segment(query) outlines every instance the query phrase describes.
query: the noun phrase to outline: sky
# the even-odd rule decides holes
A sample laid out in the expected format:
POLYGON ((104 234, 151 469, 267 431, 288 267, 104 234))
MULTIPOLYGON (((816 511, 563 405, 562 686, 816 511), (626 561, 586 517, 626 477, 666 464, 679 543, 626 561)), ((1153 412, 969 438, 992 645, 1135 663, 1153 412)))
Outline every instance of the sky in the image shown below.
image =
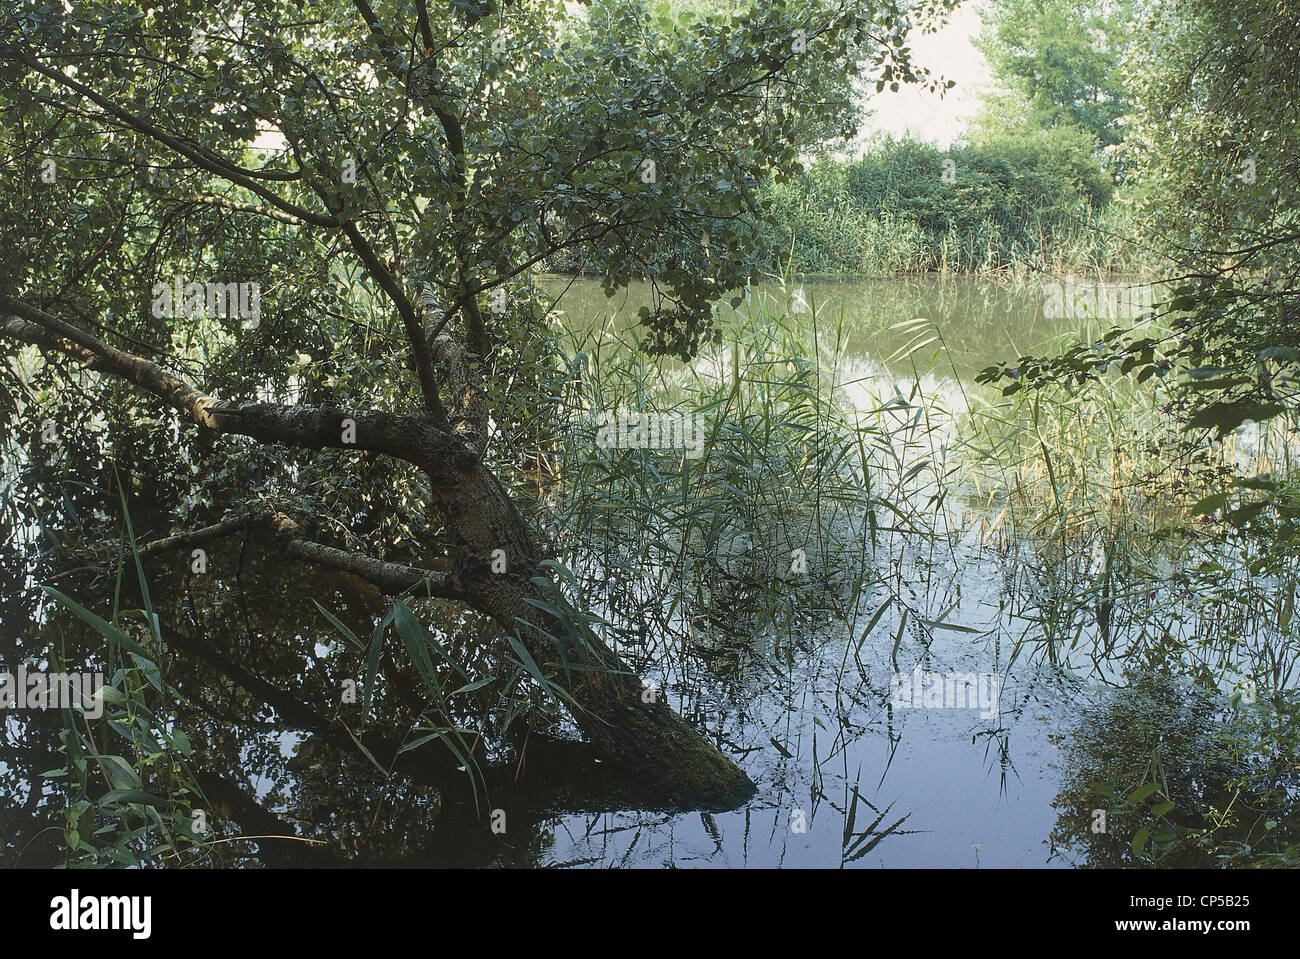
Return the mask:
POLYGON ((872 87, 871 107, 874 112, 863 124, 863 133, 885 132, 897 135, 906 134, 944 147, 963 136, 979 106, 980 93, 991 84, 989 67, 982 53, 971 43, 981 26, 979 11, 981 0, 965 0, 941 30, 927 36, 915 34, 912 45, 916 61, 933 72, 958 83, 941 98, 912 86, 903 86, 897 94, 886 90, 876 95, 872 87))

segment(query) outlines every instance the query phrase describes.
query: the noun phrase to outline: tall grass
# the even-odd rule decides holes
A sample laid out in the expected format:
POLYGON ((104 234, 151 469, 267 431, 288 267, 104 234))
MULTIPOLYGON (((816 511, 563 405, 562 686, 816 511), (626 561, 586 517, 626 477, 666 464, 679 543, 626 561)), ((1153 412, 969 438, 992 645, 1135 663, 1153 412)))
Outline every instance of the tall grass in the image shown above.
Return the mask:
POLYGON ((1289 610, 1295 586, 1252 560, 1267 544, 1240 534, 1196 507, 1217 491, 1235 469, 1250 475, 1286 475, 1294 471, 1295 443, 1280 422, 1207 445, 1190 442, 1182 428, 1178 385, 1170 383, 1153 390, 1135 386, 1129 377, 1114 374, 1099 385, 1024 392, 978 405, 965 425, 967 481, 988 512, 981 534, 999 540, 1014 559, 1030 646, 1053 662, 1067 662, 1075 652, 1091 660, 1100 676, 1113 676, 1115 665, 1137 663, 1187 670, 1230 691, 1247 677, 1278 692, 1295 684, 1297 634, 1289 610))
MULTIPOLYGON (((107 621, 50 585, 41 588, 52 603, 75 616, 106 642, 107 648, 98 659, 111 674, 96 696, 102 703, 102 716, 90 719, 89 703, 63 705, 59 748, 65 766, 44 773, 49 779, 64 783, 63 834, 70 866, 210 865, 219 862, 220 846, 212 804, 206 800, 190 766, 192 744, 172 715, 179 691, 166 682, 161 666, 166 648, 142 567, 123 492, 122 500, 130 558, 142 602, 140 609, 119 608, 125 562, 119 568, 111 618, 107 621)), ((51 655, 52 668, 58 670, 66 655, 51 655)))
POLYGON ((752 296, 723 345, 711 348, 690 364, 649 360, 632 330, 610 325, 556 345, 563 374, 560 412, 548 444, 557 482, 541 503, 544 520, 569 566, 585 570, 596 606, 623 621, 625 634, 651 628, 669 635, 691 630, 700 612, 726 605, 753 630, 793 599, 842 610, 851 604, 869 560, 871 530, 878 518, 867 449, 879 440, 844 414, 836 371, 848 336, 841 319, 826 321, 815 304, 796 322, 776 298, 752 296), (600 414, 633 412, 690 416, 703 442, 697 456, 685 450, 601 449, 595 439, 600 414), (806 328, 829 327, 809 341, 806 328))
MULTIPOLYGON (((978 555, 1000 566, 998 634, 1011 638, 1008 668, 1022 657, 1037 659, 1062 676, 1077 670, 1121 688, 1113 708, 1086 717, 1057 839, 1084 847, 1097 864, 1294 865, 1300 855, 1300 778, 1293 759, 1300 732, 1300 634, 1294 614, 1298 572, 1294 542, 1271 538, 1270 507, 1258 511, 1247 503, 1255 479, 1296 476, 1296 424, 1288 420, 1255 424, 1212 443, 1187 430, 1188 392, 1172 375, 1145 385, 1114 369, 1101 382, 966 393, 968 411, 956 419, 953 446, 958 469, 945 477, 947 489, 967 506, 964 534, 978 544, 978 555), (1121 842, 1090 836, 1086 818, 1076 821, 1076 810, 1098 808, 1122 819, 1121 842), (1170 700, 1198 711, 1191 738, 1171 735, 1170 700), (1234 505, 1249 518, 1232 521, 1234 505), (1090 725, 1105 712, 1106 728, 1090 725)), ((918 319, 917 352, 935 340, 918 319)))
POLYGON ((865 686, 848 680, 867 635, 889 623, 931 642, 936 629, 970 632, 924 606, 902 574, 902 537, 935 563, 952 542, 934 523, 934 507, 942 498, 944 420, 920 402, 920 373, 906 392, 892 386, 874 393, 880 371, 851 362, 845 313, 828 313, 809 292, 806 312, 792 312, 793 289, 779 287, 753 292, 723 327, 722 341, 688 364, 646 357, 633 328, 617 320, 556 333, 548 342, 554 374, 538 385, 558 414, 531 434, 504 477, 534 500, 533 514, 563 565, 574 572, 573 602, 601 616, 600 632, 652 683, 672 686, 688 711, 697 697, 715 695, 720 676, 749 662, 763 670, 816 657, 814 642, 844 643, 838 670, 814 691, 833 716, 868 694, 865 686), (693 415, 704 429, 698 458, 679 450, 603 449, 597 443, 597 418, 613 410, 693 415))
POLYGON ((776 226, 768 235, 779 260, 765 261, 760 267, 770 271, 788 266, 796 272, 851 275, 896 275, 922 273, 1023 275, 1035 271, 1054 273, 1140 273, 1145 265, 1123 236, 1132 232, 1127 208, 1114 201, 1099 212, 1081 204, 1068 219, 1040 209, 1009 220, 992 211, 977 223, 940 230, 924 227, 915 215, 898 209, 874 213, 861 209, 848 197, 823 197, 801 193, 799 182, 770 187, 765 201, 776 226))

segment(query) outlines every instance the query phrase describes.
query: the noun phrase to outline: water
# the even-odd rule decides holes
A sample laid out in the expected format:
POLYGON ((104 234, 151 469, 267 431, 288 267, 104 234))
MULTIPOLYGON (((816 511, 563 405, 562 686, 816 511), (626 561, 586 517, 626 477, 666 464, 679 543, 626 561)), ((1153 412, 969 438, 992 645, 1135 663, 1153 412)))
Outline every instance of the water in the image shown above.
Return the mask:
MULTIPOLYGON (((640 662, 673 704, 738 761, 759 787, 745 807, 718 815, 666 810, 580 744, 539 738, 519 765, 490 770, 487 796, 476 796, 443 756, 424 759, 385 779, 350 747, 347 719, 336 706, 304 716, 284 690, 303 688, 315 703, 334 703, 339 682, 358 669, 306 598, 314 595, 363 637, 384 608, 377 597, 304 568, 256 565, 257 548, 238 543, 214 548, 210 563, 221 574, 199 583, 175 569, 160 571, 152 589, 174 651, 169 674, 204 709, 179 716, 203 747, 195 758, 219 828, 251 835, 288 832, 323 843, 317 847, 278 839, 231 844, 228 854, 237 865, 319 861, 422 865, 1056 867, 1089 863, 1088 807, 1071 783, 1088 776, 1081 755, 1066 748, 1079 725, 1093 723, 1111 694, 1097 676, 1024 657, 1010 665, 1011 640, 1029 625, 1008 595, 1031 553, 994 549, 970 531, 955 533, 938 547, 895 536, 885 546, 882 569, 895 580, 841 615, 810 616, 801 627, 751 635, 716 628, 671 662, 640 662), (893 676, 914 671, 996 677, 997 711, 967 706, 920 708, 896 703, 893 676), (487 818, 494 808, 504 811, 505 833, 492 833, 487 818), (900 600, 869 624, 888 587, 900 600), (917 619, 942 617, 942 624, 919 629, 917 619)), ((1104 320, 1044 317, 1042 288, 965 280, 810 280, 771 297, 802 296, 819 337, 847 332, 839 371, 846 405, 864 409, 891 391, 921 386, 921 402, 949 418, 966 410, 980 368, 1104 330, 1104 320)), ((51 832, 41 833, 54 789, 31 787, 32 772, 52 766, 47 748, 55 717, 8 714, 0 769, 0 828, 5 862, 31 865, 58 861, 51 832)), ((608 301, 595 282, 545 278, 573 331, 625 324, 647 295, 639 288, 608 301)), ((23 575, 15 572, 5 580, 0 617, 4 662, 15 662, 49 639, 23 575)), ((966 530, 977 505, 956 498, 945 506, 954 530, 966 530)), ((149 530, 146 493, 135 525, 149 530)))
MULTIPOLYGON (((849 358, 883 365, 916 338, 915 332, 899 326, 917 318, 928 318, 941 339, 920 352, 922 367, 934 352, 942 349, 944 375, 968 384, 979 370, 996 362, 1041 353, 1057 342, 1078 337, 1091 341, 1109 328, 1109 314, 1087 317, 1049 318, 1044 283, 1012 284, 956 278, 908 277, 900 278, 811 278, 782 287, 771 283, 753 289, 748 310, 755 301, 807 306, 801 317, 810 333, 816 324, 825 343, 841 319, 848 335, 845 351, 849 358)), ((600 325, 625 326, 633 321, 639 308, 651 302, 649 285, 635 285, 608 299, 597 281, 549 276, 540 281, 549 294, 560 297, 557 307, 565 313, 564 323, 572 328, 590 328, 600 325)), ((727 304, 719 305, 723 320, 733 312, 727 304)), ((910 371, 910 363, 895 364, 899 372, 910 371)))

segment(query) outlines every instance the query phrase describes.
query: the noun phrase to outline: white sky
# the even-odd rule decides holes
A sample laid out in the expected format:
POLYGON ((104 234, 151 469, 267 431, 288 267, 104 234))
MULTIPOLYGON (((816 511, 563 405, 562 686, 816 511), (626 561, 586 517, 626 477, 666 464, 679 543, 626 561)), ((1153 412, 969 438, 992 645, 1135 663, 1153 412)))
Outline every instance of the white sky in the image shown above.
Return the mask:
POLYGON ((978 110, 980 92, 990 85, 990 72, 983 54, 971 43, 981 26, 979 10, 983 0, 965 0, 942 29, 930 35, 915 34, 911 46, 917 63, 958 84, 941 98, 912 86, 903 86, 898 93, 891 93, 887 88, 878 95, 870 88, 872 113, 864 122, 863 133, 886 132, 897 136, 905 134, 945 147, 965 134, 969 121, 978 110))

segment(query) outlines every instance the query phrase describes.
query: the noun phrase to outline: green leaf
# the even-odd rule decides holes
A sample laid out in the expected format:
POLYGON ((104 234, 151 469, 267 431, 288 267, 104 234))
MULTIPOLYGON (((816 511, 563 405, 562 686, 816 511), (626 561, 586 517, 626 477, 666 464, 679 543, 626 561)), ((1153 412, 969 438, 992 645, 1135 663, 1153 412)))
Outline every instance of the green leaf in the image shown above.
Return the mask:
POLYGON ((482 688, 495 680, 496 676, 487 676, 473 682, 460 687, 450 693, 449 696, 453 696, 461 693, 473 691, 482 688))
POLYGON ((153 662, 152 654, 133 639, 119 627, 108 622, 85 608, 55 588, 48 586, 40 586, 41 590, 112 642, 131 652, 143 657, 153 662))
POLYGON ((397 752, 398 755, 417 748, 434 739, 441 738, 441 734, 436 732, 424 735, 402 746, 397 752))
POLYGON ((1147 783, 1140 786, 1127 796, 1127 803, 1134 806, 1140 803, 1157 791, 1158 787, 1157 783, 1147 783))
POLYGON ((366 648, 365 644, 350 630, 318 602, 313 598, 313 602, 320 611, 327 619, 333 627, 359 650, 364 652, 366 648))
POLYGON ((385 631, 395 616, 395 608, 390 608, 388 612, 376 626, 372 638, 366 665, 363 696, 363 712, 368 714, 371 706, 380 655, 385 631))
POLYGON ((98 758, 108 780, 113 789, 139 789, 141 782, 139 775, 123 757, 110 754, 101 754, 98 758))
POLYGON ((929 620, 920 620, 920 622, 927 627, 934 629, 939 629, 971 634, 979 634, 984 631, 972 627, 950 623, 941 622, 929 620))
POLYGON ((1145 849, 1147 841, 1151 831, 1151 827, 1147 826, 1143 826, 1137 830, 1132 841, 1132 849, 1133 853, 1136 858, 1141 858, 1145 849))
POLYGON ((100 688, 104 702, 111 705, 124 705, 128 701, 127 696, 113 685, 105 685, 100 688))
POLYGON ((437 681, 435 669, 428 655, 424 637, 426 630, 403 601, 397 601, 394 605, 396 629, 408 651, 417 670, 428 687, 440 697, 441 688, 437 681))
POLYGON ((154 794, 137 789, 117 788, 106 793, 99 801, 99 806, 122 803, 130 803, 148 806, 161 806, 165 804, 164 800, 154 794))
POLYGON ((1227 402, 1215 402, 1193 414, 1189 419, 1186 430, 1216 428, 1220 439, 1236 429, 1248 420, 1263 422, 1283 412, 1285 408, 1277 404, 1245 400, 1227 402))

